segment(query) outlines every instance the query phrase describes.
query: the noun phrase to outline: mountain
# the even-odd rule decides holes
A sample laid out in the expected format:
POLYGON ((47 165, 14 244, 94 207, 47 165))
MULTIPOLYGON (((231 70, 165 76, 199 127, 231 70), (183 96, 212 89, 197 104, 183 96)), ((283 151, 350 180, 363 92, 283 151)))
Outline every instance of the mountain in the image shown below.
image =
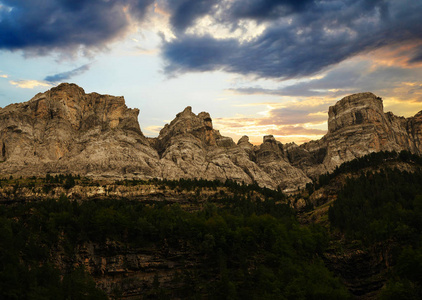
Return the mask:
POLYGON ((137 118, 139 111, 135 109, 127 109, 123 97, 116 97, 94 93, 86 94, 83 89, 73 84, 62 84, 42 94, 38 94, 28 102, 10 105, 0 110, 0 133, 1 157, 3 161, 1 168, 2 174, 36 175, 50 173, 77 173, 88 175, 118 176, 127 173, 141 172, 145 176, 155 176, 155 171, 158 165, 158 155, 150 146, 140 129, 137 118))
POLYGON ((382 99, 371 93, 360 93, 343 98, 329 109, 328 132, 322 139, 306 143, 299 146, 293 143, 283 144, 275 140, 273 136, 265 136, 260 146, 253 146, 246 135, 236 143, 230 138, 222 136, 213 126, 209 113, 203 112, 196 115, 189 106, 161 130, 157 138, 146 138, 141 131, 137 118, 140 110, 127 108, 123 98, 93 93, 86 94, 83 89, 74 84, 64 83, 44 93, 38 94, 28 102, 10 105, 0 110, 0 170, 3 175, 16 175, 29 176, 59 173, 72 173, 97 178, 163 178, 167 179, 198 178, 223 181, 227 179, 248 183, 256 182, 261 186, 291 190, 303 187, 314 178, 345 162, 369 153, 386 150, 406 150, 419 155, 422 151, 422 111, 410 118, 398 117, 391 113, 384 113, 382 99))
POLYGON ((329 172, 333 170, 342 163, 373 152, 386 151, 397 151, 406 150, 419 155, 422 151, 421 143, 422 135, 422 111, 410 118, 398 117, 390 112, 384 113, 382 99, 369 92, 352 95, 345 97, 329 108, 328 132, 322 139, 304 144, 299 147, 290 147, 288 151, 289 159, 293 165, 305 171, 308 176, 315 177, 322 173, 329 172))

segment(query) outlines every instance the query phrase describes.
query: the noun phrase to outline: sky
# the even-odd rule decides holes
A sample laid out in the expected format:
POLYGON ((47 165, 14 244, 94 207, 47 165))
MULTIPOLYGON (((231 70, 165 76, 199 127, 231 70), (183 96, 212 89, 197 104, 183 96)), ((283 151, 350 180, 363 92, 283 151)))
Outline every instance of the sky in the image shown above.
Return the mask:
POLYGON ((89 0, 0 0, 0 106, 27 101, 40 92, 44 92, 62 82, 76 83, 86 91, 125 97, 127 107, 140 108, 139 123, 145 136, 157 136, 160 129, 187 106, 192 106, 193 112, 207 111, 211 115, 215 129, 237 141, 242 135, 248 135, 252 143, 261 143, 264 135, 273 134, 281 143, 293 142, 300 143, 321 138, 327 131, 328 108, 343 97, 354 93, 370 91, 383 98, 385 111, 409 118, 422 109, 422 0, 89 0))

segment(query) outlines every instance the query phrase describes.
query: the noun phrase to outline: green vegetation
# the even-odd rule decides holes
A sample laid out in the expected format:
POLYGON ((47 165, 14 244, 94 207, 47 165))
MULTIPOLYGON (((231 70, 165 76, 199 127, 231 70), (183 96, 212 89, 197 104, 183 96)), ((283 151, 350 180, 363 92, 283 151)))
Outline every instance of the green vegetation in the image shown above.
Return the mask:
MULTIPOLYGON (((350 294, 326 267, 322 258, 331 240, 340 235, 351 245, 361 245, 362 250, 381 245, 388 253, 388 281, 380 295, 380 299, 422 299, 422 158, 404 151, 374 153, 341 165, 331 174, 322 175, 316 184, 307 185, 307 198, 315 190, 333 181, 341 174, 352 174, 338 194, 338 198, 328 210, 330 229, 317 225, 300 225, 293 210, 286 204, 289 200, 283 193, 253 185, 240 184, 230 180, 224 182, 200 180, 124 180, 115 183, 123 186, 153 185, 159 190, 170 190, 181 197, 201 195, 201 190, 210 192, 193 206, 191 201, 185 210, 179 204, 170 204, 165 201, 131 201, 123 199, 107 199, 76 202, 68 199, 63 195, 58 199, 0 205, 0 299, 103 299, 108 297, 95 286, 93 279, 76 258, 79 247, 92 243, 101 248, 113 242, 125 249, 155 252, 165 260, 167 253, 189 253, 179 261, 183 265, 174 272, 174 288, 167 290, 161 286, 158 274, 142 294, 147 299, 170 299, 175 297, 195 299, 350 299, 350 294), (412 165, 413 174, 387 168, 397 162, 412 165), (55 264, 60 251, 62 265, 55 264)), ((101 185, 78 175, 48 175, 44 178, 10 178, 0 180, 0 184, 12 195, 22 187, 35 188, 48 193, 58 187, 70 189, 76 185, 101 185)), ((118 299, 122 292, 117 289, 111 296, 118 299)))
POLYGON ((273 198, 281 201, 287 197, 282 193, 280 189, 274 190, 264 187, 260 187, 257 183, 251 184, 239 183, 233 180, 228 179, 224 182, 218 180, 192 179, 167 180, 163 180, 155 178, 151 180, 136 180, 138 179, 117 181, 116 184, 125 186, 148 185, 156 185, 163 189, 167 188, 172 189, 176 189, 188 191, 194 191, 192 190, 207 188, 215 190, 224 187, 235 193, 243 195, 253 191, 258 192, 266 198, 273 198))
POLYGON ((216 203, 207 202, 201 210, 194 212, 183 211, 179 205, 168 205, 158 202, 152 205, 128 200, 109 200, 77 202, 68 200, 63 196, 59 201, 51 200, 0 206, 0 299, 90 299, 103 298, 104 294, 96 289, 92 280, 83 269, 67 264, 64 273, 53 264, 55 252, 60 248, 66 257, 63 261, 74 262, 77 246, 91 241, 100 245, 113 241, 132 249, 157 249, 186 250, 197 257, 198 264, 193 271, 189 268, 174 275, 175 289, 168 291, 160 288, 158 278, 144 297, 154 298, 172 298, 247 299, 348 299, 349 295, 346 289, 326 268, 321 257, 328 243, 327 232, 320 226, 303 227, 299 225, 292 210, 285 204, 278 203, 272 196, 280 196, 279 192, 262 190, 268 200, 252 199, 252 193, 260 187, 241 185, 226 181, 225 185, 239 190, 231 197, 222 196, 216 203))
POLYGON ((346 162, 337 167, 333 172, 324 174, 318 177, 317 183, 314 187, 313 184, 308 184, 307 189, 313 190, 314 188, 316 189, 328 184, 331 180, 340 174, 361 172, 362 169, 367 168, 374 168, 379 166, 384 165, 389 162, 402 162, 411 163, 418 166, 422 166, 422 157, 411 153, 404 150, 398 153, 394 151, 390 152, 390 151, 373 152, 373 153, 360 157, 348 162, 346 162))
POLYGON ((4 206, 0 207, 0 299, 106 299, 106 295, 95 287, 94 281, 83 269, 70 267, 62 274, 50 259, 50 248, 57 244, 58 236, 54 236, 52 230, 43 231, 45 226, 52 226, 52 224, 47 224, 45 218, 39 216, 47 213, 48 206, 31 211, 30 206, 10 207, 4 206))
MULTIPOLYGON (((411 173, 386 169, 374 173, 368 172, 357 178, 350 179, 340 192, 337 199, 329 210, 329 219, 333 227, 338 229, 345 234, 346 238, 350 240, 358 240, 368 247, 372 245, 381 243, 390 247, 393 267, 390 272, 388 285, 381 293, 381 299, 422 299, 422 170, 411 173)), ((412 160, 410 156, 400 153, 405 159, 412 160)))

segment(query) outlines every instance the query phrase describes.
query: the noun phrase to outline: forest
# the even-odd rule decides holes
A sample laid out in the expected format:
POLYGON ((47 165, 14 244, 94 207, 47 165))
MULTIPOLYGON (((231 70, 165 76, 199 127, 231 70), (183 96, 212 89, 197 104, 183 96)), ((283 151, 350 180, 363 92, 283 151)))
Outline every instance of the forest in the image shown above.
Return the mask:
MULTIPOLYGON (((407 153, 388 152, 370 155, 342 165, 331 174, 326 174, 306 190, 312 192, 336 179, 339 174, 351 174, 328 210, 328 224, 300 224, 298 214, 289 204, 289 196, 277 191, 230 181, 225 182, 198 180, 162 181, 124 180, 117 184, 129 186, 154 184, 169 189, 189 190, 226 188, 232 193, 219 192, 217 197, 199 204, 198 209, 187 211, 181 205, 164 201, 146 202, 122 199, 73 200, 62 194, 59 199, 0 204, 0 299, 121 299, 125 293, 119 290, 107 294, 96 285, 99 274, 92 274, 77 259, 78 249, 87 244, 104 245, 114 242, 128 249, 159 249, 163 253, 183 251, 193 254, 196 262, 194 268, 182 268, 173 274, 171 290, 160 285, 158 274, 151 274, 154 278, 153 283, 142 291, 142 299, 354 299, 353 295, 346 287, 343 279, 328 269, 324 253, 339 236, 348 243, 367 249, 380 245, 389 250, 389 264, 384 286, 378 293, 378 299, 422 299, 422 183, 421 158, 407 153), (387 162, 405 162, 413 166, 412 173, 389 167, 379 168, 387 162), (59 250, 65 263, 57 264, 57 254, 59 250)), ((85 179, 70 175, 48 176, 44 178, 33 178, 32 185, 41 183, 47 186, 63 185, 69 190, 76 184, 88 184, 85 179)), ((5 184, 13 179, 9 178, 0 181, 5 184)))
POLYGON ((380 243, 390 248, 392 267, 388 276, 388 282, 385 289, 381 293, 380 298, 385 299, 422 299, 422 171, 410 172, 387 169, 376 173, 369 172, 362 174, 357 178, 348 181, 329 210, 329 219, 332 227, 341 231, 348 240, 361 242, 363 247, 369 247, 380 243))
MULTIPOLYGON (((0 245, 1 257, 0 290, 4 299, 103 299, 107 296, 96 288, 90 275, 81 267, 75 267, 70 263, 65 270, 59 270, 51 261, 54 254, 50 249, 64 248, 68 262, 73 262, 77 246, 89 242, 104 244, 111 239, 132 248, 146 247, 178 249, 185 246, 193 253, 198 253, 201 262, 195 273, 182 273, 176 278, 178 289, 167 291, 158 287, 145 292, 144 298, 174 299, 178 298, 249 299, 347 299, 350 295, 341 283, 324 265, 321 256, 328 242, 326 229, 316 225, 304 227, 297 222, 294 212, 289 206, 272 198, 265 200, 251 200, 246 191, 231 198, 221 198, 215 203, 206 203, 200 211, 186 212, 177 204, 156 203, 152 205, 128 200, 106 200, 77 202, 66 199, 40 201, 21 204, 0 206, 0 245)), ((251 185, 250 190, 257 189, 251 185)))

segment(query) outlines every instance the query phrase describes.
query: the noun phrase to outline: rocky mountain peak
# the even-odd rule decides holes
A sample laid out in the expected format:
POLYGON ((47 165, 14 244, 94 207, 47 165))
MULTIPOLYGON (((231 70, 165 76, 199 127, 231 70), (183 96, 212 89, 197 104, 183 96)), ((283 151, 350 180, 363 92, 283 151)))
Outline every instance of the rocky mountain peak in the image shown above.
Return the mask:
POLYGON ((338 130, 347 126, 358 125, 368 123, 380 123, 384 117, 383 107, 383 103, 381 98, 369 92, 355 94, 345 97, 339 101, 333 106, 329 107, 328 130, 329 133, 333 133, 338 130))
MULTIPOLYGON (((101 169, 104 174, 110 169, 116 168, 115 161, 119 161, 133 144, 137 148, 143 148, 148 155, 155 155, 145 147, 148 143, 140 129, 138 121, 139 109, 130 109, 125 104, 124 98, 94 93, 86 94, 84 90, 76 85, 65 83, 37 95, 27 102, 11 105, 0 111, 0 144, 2 148, 0 159, 6 162, 4 170, 10 173, 32 174, 40 174, 48 172, 69 172, 86 174, 93 170, 101 169)), ((123 172, 123 168, 117 168, 116 172, 123 172)), ((130 155, 126 155, 126 160, 130 161, 130 155)))
POLYGON ((321 140, 308 142, 297 148, 287 148, 288 156, 292 164, 306 171, 307 175, 314 178, 325 172, 330 172, 342 163, 373 152, 386 151, 398 151, 405 150, 415 153, 422 153, 422 118, 418 118, 418 114, 410 118, 399 117, 390 112, 384 113, 382 99, 369 92, 352 95, 345 97, 329 108, 328 132, 321 140))
POLYGON ((283 155, 282 151, 283 147, 282 143, 276 140, 273 135, 267 135, 263 137, 263 144, 261 144, 259 150, 257 154, 258 161, 260 161, 260 159, 268 160, 270 156, 272 160, 277 160, 282 159, 283 155))
POLYGON ((84 101, 86 93, 85 93, 84 89, 75 84, 71 83, 61 83, 61 84, 43 93, 39 93, 29 101, 38 101, 46 98, 53 101, 62 102, 66 102, 70 100, 77 102, 84 101))
POLYGON ((248 144, 252 145, 249 141, 249 137, 246 135, 243 136, 238 140, 237 145, 241 145, 243 144, 250 145, 248 144))
POLYGON ((420 111, 413 117, 416 118, 422 118, 422 111, 420 111))
POLYGON ((202 112, 197 115, 192 112, 192 108, 188 106, 181 112, 177 114, 175 119, 168 124, 166 124, 159 134, 158 138, 159 152, 167 148, 169 143, 172 138, 176 138, 178 136, 192 136, 201 141, 204 145, 211 146, 216 146, 216 139, 219 135, 218 131, 214 130, 211 117, 208 112, 202 112))
POLYGON ((50 91, 53 93, 61 93, 59 92, 66 93, 72 95, 81 94, 85 94, 85 92, 83 88, 73 83, 62 83, 57 86, 52 88, 50 91))
POLYGON ((102 95, 95 93, 86 94, 84 90, 75 84, 63 83, 46 92, 38 94, 28 102, 28 106, 29 110, 37 119, 42 120, 46 123, 53 124, 59 122, 61 125, 65 123, 71 125, 74 130, 90 130, 99 127, 103 130, 112 129, 128 129, 134 131, 138 134, 142 135, 138 122, 139 109, 131 109, 126 106, 124 98, 107 95, 102 95))
POLYGON ((265 135, 263 138, 263 143, 272 143, 276 144, 277 142, 273 135, 265 135))
POLYGON ((178 117, 179 114, 184 115, 190 115, 192 112, 192 108, 191 106, 187 106, 181 113, 177 114, 178 117))

